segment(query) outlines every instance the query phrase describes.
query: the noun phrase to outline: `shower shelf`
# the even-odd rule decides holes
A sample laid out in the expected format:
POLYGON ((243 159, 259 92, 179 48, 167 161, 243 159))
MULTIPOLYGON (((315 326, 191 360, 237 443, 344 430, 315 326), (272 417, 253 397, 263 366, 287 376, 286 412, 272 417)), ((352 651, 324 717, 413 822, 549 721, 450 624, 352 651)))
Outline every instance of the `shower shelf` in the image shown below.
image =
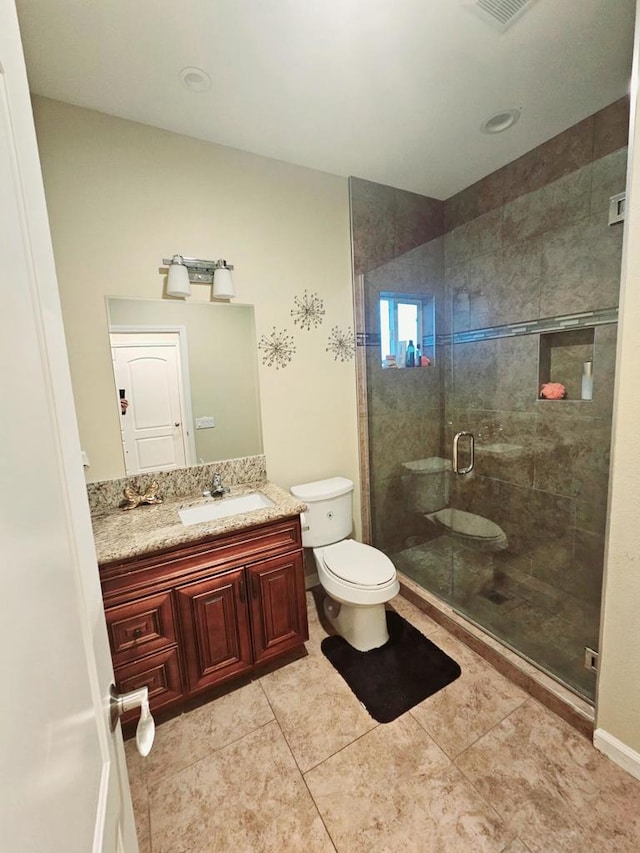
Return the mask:
POLYGON ((566 389, 567 395, 564 400, 543 400, 543 402, 552 402, 561 403, 566 401, 590 402, 582 399, 582 379, 584 362, 593 361, 594 355, 594 327, 584 327, 584 328, 540 334, 538 382, 538 391, 544 383, 561 383, 566 389))

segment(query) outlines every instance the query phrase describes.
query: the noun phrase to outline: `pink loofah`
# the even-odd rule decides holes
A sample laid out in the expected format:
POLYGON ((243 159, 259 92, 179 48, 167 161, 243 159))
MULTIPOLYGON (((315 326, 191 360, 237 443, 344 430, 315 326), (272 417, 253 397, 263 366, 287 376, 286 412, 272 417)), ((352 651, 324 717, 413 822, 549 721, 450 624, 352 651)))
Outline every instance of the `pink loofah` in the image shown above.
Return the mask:
POLYGON ((544 399, 555 400, 564 399, 566 396, 566 388, 560 383, 546 383, 542 385, 540 392, 540 397, 544 399))

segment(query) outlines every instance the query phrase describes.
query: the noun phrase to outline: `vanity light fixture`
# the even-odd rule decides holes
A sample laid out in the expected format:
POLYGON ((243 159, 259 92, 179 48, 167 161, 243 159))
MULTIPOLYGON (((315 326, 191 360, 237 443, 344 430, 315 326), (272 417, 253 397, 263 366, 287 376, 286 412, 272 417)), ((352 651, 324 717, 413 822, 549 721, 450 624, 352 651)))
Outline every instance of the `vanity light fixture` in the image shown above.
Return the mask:
POLYGON ((231 271, 235 268, 222 259, 215 261, 202 260, 194 258, 186 258, 177 254, 170 259, 163 259, 163 264, 168 267, 167 288, 166 292, 168 296, 177 297, 187 297, 191 295, 191 283, 213 284, 213 298, 219 298, 230 299, 235 297, 231 271))

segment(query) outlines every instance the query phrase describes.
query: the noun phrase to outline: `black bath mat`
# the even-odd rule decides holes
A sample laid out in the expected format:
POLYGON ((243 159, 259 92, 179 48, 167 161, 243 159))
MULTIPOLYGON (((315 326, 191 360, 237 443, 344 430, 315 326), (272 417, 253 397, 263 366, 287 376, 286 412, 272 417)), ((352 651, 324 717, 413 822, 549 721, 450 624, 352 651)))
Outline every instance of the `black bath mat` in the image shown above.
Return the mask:
POLYGON ((459 665, 403 618, 391 610, 386 612, 390 640, 383 646, 363 653, 350 646, 341 636, 326 637, 321 644, 322 652, 342 676, 356 696, 375 720, 381 723, 388 723, 459 677, 461 673, 459 665))

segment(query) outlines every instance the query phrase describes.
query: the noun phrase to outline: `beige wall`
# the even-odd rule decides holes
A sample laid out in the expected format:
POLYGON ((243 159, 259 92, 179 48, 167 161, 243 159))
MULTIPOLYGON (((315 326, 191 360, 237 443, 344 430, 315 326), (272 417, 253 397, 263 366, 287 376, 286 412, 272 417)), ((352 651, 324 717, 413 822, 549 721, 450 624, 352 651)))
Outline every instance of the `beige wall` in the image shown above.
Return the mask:
POLYGON ((600 649, 600 670, 597 701, 597 730, 620 741, 636 753, 633 759, 635 774, 640 777, 640 430, 640 383, 638 379, 640 360, 640 105, 638 101, 639 19, 637 19, 631 113, 630 153, 627 184, 628 199, 622 267, 621 309, 619 328, 618 359, 614 412, 608 536, 600 649))
MULTIPOLYGON (((235 265, 234 278, 238 302, 254 304, 257 335, 269 334, 274 326, 294 335, 296 350, 292 363, 282 370, 259 365, 264 446, 269 478, 282 486, 340 474, 358 481, 355 374, 354 361, 336 362, 326 348, 331 327, 353 328, 347 179, 237 151, 47 99, 34 98, 34 108, 81 438, 91 461, 91 481, 121 476, 110 464, 118 443, 118 414, 114 406, 104 296, 160 297, 164 280, 159 271, 162 259, 176 253, 207 259, 223 257, 235 265), (307 332, 294 325, 290 313, 296 296, 306 291, 322 295, 327 313, 320 328, 307 332)), ((359 519, 358 495, 353 514, 359 519)))

